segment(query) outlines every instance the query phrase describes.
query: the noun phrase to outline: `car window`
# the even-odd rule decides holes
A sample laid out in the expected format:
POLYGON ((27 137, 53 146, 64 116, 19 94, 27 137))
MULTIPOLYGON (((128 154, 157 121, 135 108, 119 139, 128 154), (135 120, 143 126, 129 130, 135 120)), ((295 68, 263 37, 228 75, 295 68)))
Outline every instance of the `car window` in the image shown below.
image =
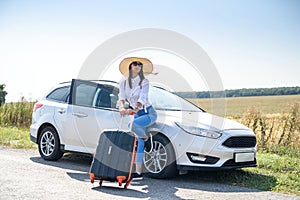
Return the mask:
POLYGON ((73 102, 77 105, 86 106, 92 106, 93 101, 94 97, 95 94, 97 89, 97 85, 95 84, 92 85, 87 83, 80 83, 76 88, 75 102, 73 102))
POLYGON ((70 86, 68 86, 64 87, 58 88, 54 90, 49 94, 48 94, 46 98, 49 100, 51 100, 61 102, 67 102, 68 100, 68 99, 70 92, 70 86))
POLYGON ((106 85, 99 85, 96 92, 93 104, 95 107, 106 108, 116 108, 116 106, 118 99, 118 92, 116 88, 112 86, 106 85))

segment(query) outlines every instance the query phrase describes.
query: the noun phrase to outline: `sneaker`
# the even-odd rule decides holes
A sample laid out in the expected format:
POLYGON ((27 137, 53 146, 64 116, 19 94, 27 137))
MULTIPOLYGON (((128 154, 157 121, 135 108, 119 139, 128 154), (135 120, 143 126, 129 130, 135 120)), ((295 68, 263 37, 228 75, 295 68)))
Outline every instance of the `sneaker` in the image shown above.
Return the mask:
POLYGON ((151 141, 150 140, 152 139, 149 138, 145 141, 144 148, 146 152, 150 152, 151 150, 151 141))
POLYGON ((136 174, 132 179, 132 181, 139 181, 143 180, 143 178, 142 174, 136 174))

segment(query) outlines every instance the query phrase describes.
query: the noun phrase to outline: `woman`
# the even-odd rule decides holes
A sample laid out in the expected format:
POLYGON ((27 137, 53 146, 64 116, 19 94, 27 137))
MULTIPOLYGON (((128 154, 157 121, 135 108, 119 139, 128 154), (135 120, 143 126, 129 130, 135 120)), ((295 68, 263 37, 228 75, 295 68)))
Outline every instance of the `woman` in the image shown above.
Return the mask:
POLYGON ((123 80, 120 82, 119 95, 119 110, 122 117, 130 114, 135 113, 131 128, 132 132, 136 134, 138 138, 137 152, 136 157, 136 171, 138 178, 142 179, 142 167, 145 141, 147 141, 148 137, 146 134, 146 128, 154 124, 157 118, 157 114, 155 110, 152 106, 148 98, 149 88, 149 80, 144 77, 152 72, 153 68, 152 62, 145 58, 132 57, 128 57, 121 61, 119 68, 120 71, 124 76, 123 80), (126 109, 124 105, 125 105, 125 101, 129 101, 130 108, 126 109))

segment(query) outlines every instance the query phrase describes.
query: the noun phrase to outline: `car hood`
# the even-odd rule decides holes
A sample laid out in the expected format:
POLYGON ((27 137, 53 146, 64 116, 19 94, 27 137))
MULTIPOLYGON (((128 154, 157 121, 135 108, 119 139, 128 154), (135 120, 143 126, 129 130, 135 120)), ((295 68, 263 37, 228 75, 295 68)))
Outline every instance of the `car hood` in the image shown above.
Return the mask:
POLYGON ((162 122, 163 123, 169 122, 170 123, 178 122, 186 125, 199 127, 201 128, 208 129, 212 129, 217 131, 236 130, 252 130, 247 127, 235 121, 221 117, 205 112, 200 112, 178 111, 170 111, 158 110, 158 121, 162 122))

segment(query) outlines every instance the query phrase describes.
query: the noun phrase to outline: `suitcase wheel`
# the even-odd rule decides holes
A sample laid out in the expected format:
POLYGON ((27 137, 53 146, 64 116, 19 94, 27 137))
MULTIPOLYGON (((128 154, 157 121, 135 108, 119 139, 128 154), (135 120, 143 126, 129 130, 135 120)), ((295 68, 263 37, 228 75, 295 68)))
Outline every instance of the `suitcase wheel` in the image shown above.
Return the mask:
POLYGON ((126 180, 126 176, 117 176, 117 180, 119 184, 119 186, 122 186, 122 183, 126 180))
POLYGON ((94 183, 95 178, 94 173, 90 173, 90 179, 91 183, 94 183))
POLYGON ((127 189, 130 184, 132 180, 131 178, 130 180, 128 180, 124 186, 125 189, 127 189))

